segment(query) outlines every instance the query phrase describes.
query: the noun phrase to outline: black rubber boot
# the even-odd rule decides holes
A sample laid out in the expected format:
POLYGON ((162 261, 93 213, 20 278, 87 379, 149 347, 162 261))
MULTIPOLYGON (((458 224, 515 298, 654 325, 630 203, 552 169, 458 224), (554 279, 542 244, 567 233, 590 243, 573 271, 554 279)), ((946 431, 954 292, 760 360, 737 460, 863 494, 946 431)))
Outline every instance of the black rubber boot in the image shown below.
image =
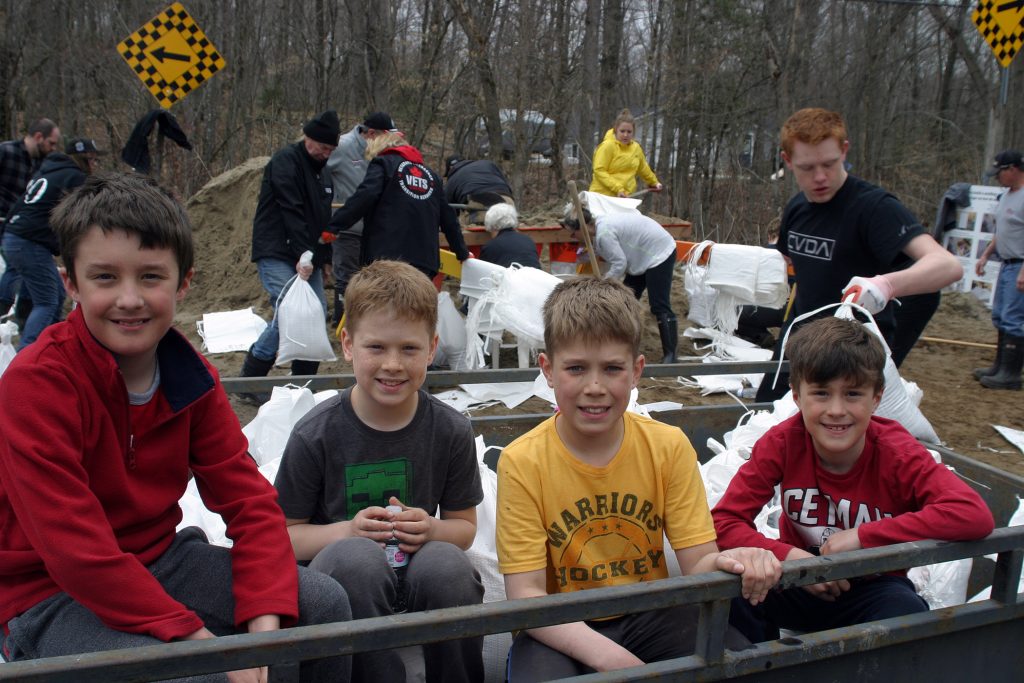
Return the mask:
POLYGON ((291 376, 307 376, 316 375, 319 367, 320 363, 316 361, 294 360, 291 365, 291 376))
POLYGON ((664 355, 661 361, 662 364, 668 364, 677 362, 677 356, 676 352, 678 339, 677 319, 673 316, 667 315, 663 315, 658 318, 658 326, 661 343, 664 355))
POLYGON ((13 319, 19 327, 19 330, 23 330, 26 322, 33 308, 33 301, 28 297, 23 295, 19 295, 14 305, 14 312, 13 319))
MULTIPOLYGON (((241 377, 263 377, 268 375, 274 364, 274 360, 266 361, 255 357, 252 353, 251 347, 245 357, 242 368, 241 377)), ((238 395, 242 400, 257 405, 261 405, 270 399, 270 394, 267 392, 257 392, 255 393, 246 393, 238 395)))
POLYGON ((980 381, 982 377, 995 375, 998 371, 1001 363, 1005 333, 1001 329, 998 333, 998 337, 996 355, 992 366, 987 368, 974 368, 973 375, 975 379, 980 381))
POLYGON ((980 381, 984 387, 994 389, 1021 390, 1022 385, 1021 378, 1022 366, 1024 366, 1024 337, 1006 334, 1002 345, 1002 362, 997 373, 982 377, 980 381))

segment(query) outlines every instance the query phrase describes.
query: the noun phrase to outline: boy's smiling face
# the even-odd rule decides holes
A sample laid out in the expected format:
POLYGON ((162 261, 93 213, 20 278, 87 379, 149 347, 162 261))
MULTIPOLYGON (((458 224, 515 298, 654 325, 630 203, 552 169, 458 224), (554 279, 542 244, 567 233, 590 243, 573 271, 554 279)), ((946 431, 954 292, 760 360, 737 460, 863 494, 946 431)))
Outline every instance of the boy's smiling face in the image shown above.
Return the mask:
POLYGON ((801 413, 804 424, 811 437, 820 463, 826 470, 837 473, 845 473, 852 468, 863 451, 866 431, 872 415, 879 404, 882 393, 876 390, 872 382, 857 383, 847 378, 838 378, 823 384, 801 381, 798 387, 793 387, 793 398, 801 413))
POLYGON ((621 442, 623 424, 621 418, 628 404, 631 391, 636 385, 642 373, 644 362, 643 355, 634 358, 630 345, 624 342, 585 343, 577 341, 559 346, 553 355, 541 354, 539 358, 541 368, 549 385, 553 388, 559 409, 557 429, 564 442, 576 453, 598 451, 621 442))
POLYGON ((403 427, 414 416, 417 405, 417 392, 424 382, 428 366, 435 354, 438 339, 425 322, 396 317, 391 311, 378 311, 362 316, 355 327, 342 329, 342 346, 345 358, 352 363, 357 385, 352 394, 353 407, 360 418, 372 427, 386 431, 403 427))
POLYGON ((193 271, 189 271, 179 284, 178 264, 172 250, 168 248, 142 249, 139 237, 117 229, 106 233, 94 225, 80 240, 74 260, 75 277, 73 281, 64 273, 65 289, 80 308, 87 327, 93 336, 114 355, 126 378, 137 371, 143 378, 148 370, 151 379, 157 344, 172 325, 177 303, 182 301, 189 287, 193 271))

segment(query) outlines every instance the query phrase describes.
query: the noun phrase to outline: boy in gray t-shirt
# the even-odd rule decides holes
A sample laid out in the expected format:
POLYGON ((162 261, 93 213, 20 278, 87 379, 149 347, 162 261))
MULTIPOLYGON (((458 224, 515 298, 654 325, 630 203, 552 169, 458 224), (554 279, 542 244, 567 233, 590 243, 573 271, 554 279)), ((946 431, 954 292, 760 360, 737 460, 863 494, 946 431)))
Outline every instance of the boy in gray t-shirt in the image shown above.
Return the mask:
MULTIPOLYGON (((476 534, 476 507, 483 497, 471 426, 468 419, 420 389, 436 349, 437 293, 428 277, 406 263, 376 260, 353 276, 346 292, 346 318, 342 338, 344 356, 352 363, 357 385, 315 407, 293 428, 275 481, 296 558, 335 578, 349 592, 354 619, 392 614, 396 600, 404 596, 409 612, 482 603, 483 586, 465 553, 476 534), (402 581, 388 563, 385 546, 389 540, 410 557, 402 581), (394 514, 385 507, 398 505, 402 511, 394 514)), ((482 637, 431 644, 423 647, 427 681, 482 681, 482 637)), ((393 650, 356 655, 353 659, 353 679, 369 681, 405 680, 403 662, 393 650)))

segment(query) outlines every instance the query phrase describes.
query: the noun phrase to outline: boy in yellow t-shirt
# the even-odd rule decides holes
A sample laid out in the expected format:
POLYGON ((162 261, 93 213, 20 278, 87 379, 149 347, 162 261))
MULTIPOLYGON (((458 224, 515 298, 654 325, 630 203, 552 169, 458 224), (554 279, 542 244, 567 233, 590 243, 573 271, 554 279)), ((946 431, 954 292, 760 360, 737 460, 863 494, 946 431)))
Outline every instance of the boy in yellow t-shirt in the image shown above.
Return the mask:
MULTIPOLYGON (((616 281, 581 277, 558 285, 544 305, 545 352, 540 355, 540 367, 555 393, 559 413, 507 446, 499 461, 497 540, 499 564, 509 599, 530 597, 667 578, 663 537, 668 538, 684 575, 719 570, 743 575, 743 597, 757 605, 782 574, 779 560, 761 549, 739 548, 719 553, 694 450, 679 429, 625 411, 631 393, 642 373, 644 358, 639 352, 642 327, 640 306, 628 288, 616 281)), ((509 683, 565 677, 595 671, 619 669, 691 654, 695 646, 697 606, 682 606, 612 618, 537 628, 518 634, 510 651, 508 669, 509 683)), ((730 634, 726 645, 741 647, 747 643, 737 634, 730 634)))

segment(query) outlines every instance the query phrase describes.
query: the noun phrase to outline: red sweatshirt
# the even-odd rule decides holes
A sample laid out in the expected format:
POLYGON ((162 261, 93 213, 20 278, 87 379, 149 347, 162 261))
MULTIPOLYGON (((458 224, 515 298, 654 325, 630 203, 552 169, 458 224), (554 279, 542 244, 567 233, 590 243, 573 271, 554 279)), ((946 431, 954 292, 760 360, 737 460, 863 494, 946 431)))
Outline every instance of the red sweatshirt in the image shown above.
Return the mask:
POLYGON ((158 345, 161 385, 151 401, 139 410, 130 408, 125 386, 113 356, 92 337, 76 309, 65 322, 50 326, 34 343, 18 354, 0 380, 0 595, 0 626, 52 594, 64 591, 115 630, 148 634, 165 641, 192 633, 204 625, 197 615, 169 596, 146 568, 170 546, 182 516, 178 503, 192 471, 206 506, 223 516, 234 544, 231 550, 236 623, 240 626, 258 614, 281 614, 284 626, 297 618, 297 568, 275 492, 246 453, 247 443, 214 370, 178 332, 170 330, 158 345))
POLYGON ((750 460, 741 466, 712 514, 721 549, 749 546, 769 549, 782 561, 794 546, 807 550, 820 545, 835 531, 856 528, 862 548, 926 539, 954 541, 974 540, 990 534, 994 525, 992 514, 980 496, 927 452, 897 421, 873 416, 867 430, 864 450, 851 470, 841 475, 828 472, 820 466, 809 434, 804 427, 800 412, 769 430, 755 445, 750 460), (752 522, 773 495, 776 485, 780 486, 782 510, 779 521, 780 540, 771 540, 757 532, 752 522))

